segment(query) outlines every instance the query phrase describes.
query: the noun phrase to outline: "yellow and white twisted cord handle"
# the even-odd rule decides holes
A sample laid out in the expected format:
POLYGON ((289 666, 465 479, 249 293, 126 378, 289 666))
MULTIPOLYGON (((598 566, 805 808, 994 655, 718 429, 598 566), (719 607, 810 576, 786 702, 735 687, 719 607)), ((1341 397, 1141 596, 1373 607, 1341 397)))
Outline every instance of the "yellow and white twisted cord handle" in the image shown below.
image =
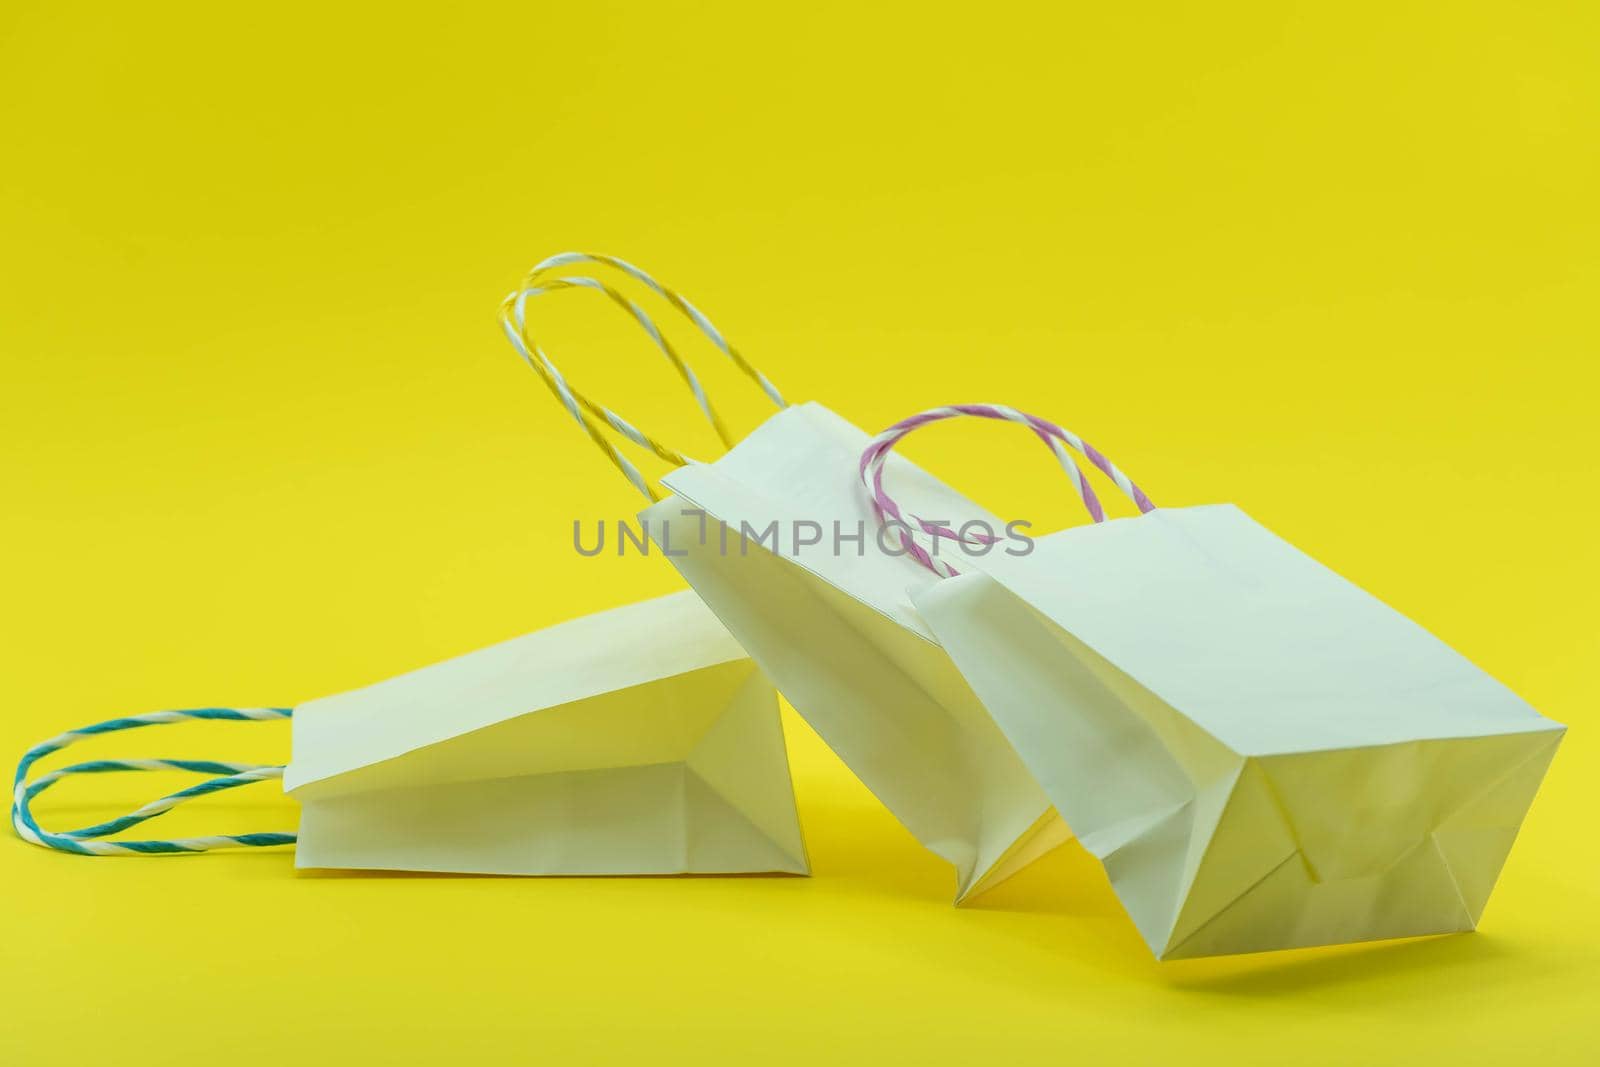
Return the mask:
POLYGON ((679 293, 661 284, 641 269, 619 258, 605 255, 577 252, 565 252, 549 257, 533 268, 524 283, 524 287, 534 283, 541 275, 553 269, 579 263, 595 263, 610 266, 628 275, 655 292, 692 321, 700 331, 744 373, 756 382, 773 404, 780 409, 788 406, 787 402, 772 382, 746 359, 721 333, 709 319, 679 293))
POLYGON ((607 439, 596 420, 676 467, 691 461, 685 456, 634 426, 631 422, 576 390, 529 334, 526 308, 529 298, 565 289, 590 289, 600 292, 632 317, 681 376, 724 446, 731 447, 734 440, 710 401, 698 377, 650 316, 624 293, 601 280, 585 276, 547 277, 552 270, 577 263, 595 263, 618 269, 658 294, 688 319, 780 408, 787 404, 774 385, 741 354, 692 303, 639 268, 614 257, 569 251, 547 258, 533 268, 518 287, 502 302, 500 316, 503 329, 515 350, 541 378, 572 417, 619 470, 647 499, 658 500, 661 496, 634 464, 607 439))
POLYGON ((660 500, 660 495, 638 469, 604 434, 590 414, 604 421, 626 437, 649 448, 674 466, 683 466, 689 460, 643 434, 620 417, 573 390, 540 349, 526 337, 502 308, 502 325, 514 348, 551 390, 560 402, 589 437, 636 489, 653 501, 660 500))
POLYGON ((707 420, 724 443, 729 443, 729 434, 711 404, 697 376, 647 313, 617 289, 597 279, 577 276, 543 280, 539 285, 524 287, 509 295, 502 307, 502 325, 524 358, 538 358, 542 372, 566 387, 566 392, 585 410, 604 421, 626 437, 671 462, 682 462, 683 458, 676 451, 655 440, 609 409, 593 402, 570 386, 548 356, 529 336, 527 324, 527 303, 531 298, 566 289, 591 289, 602 293, 624 310, 638 323, 683 379, 707 420))

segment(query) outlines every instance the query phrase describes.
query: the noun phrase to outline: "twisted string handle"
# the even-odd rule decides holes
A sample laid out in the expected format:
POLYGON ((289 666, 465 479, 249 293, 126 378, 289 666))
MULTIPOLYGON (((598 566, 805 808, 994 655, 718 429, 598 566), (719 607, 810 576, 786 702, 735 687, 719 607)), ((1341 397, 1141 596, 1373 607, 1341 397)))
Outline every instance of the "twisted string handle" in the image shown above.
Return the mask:
POLYGON ((283 765, 261 765, 223 761, 168 759, 99 760, 69 765, 27 782, 26 776, 38 759, 90 737, 138 727, 192 720, 265 721, 291 718, 291 708, 203 708, 155 712, 115 719, 67 732, 30 748, 20 760, 15 776, 11 817, 15 832, 23 839, 46 848, 83 855, 115 855, 201 852, 225 848, 271 846, 295 843, 296 833, 270 832, 171 839, 106 841, 101 839, 162 815, 188 800, 261 781, 280 779, 285 771, 283 765), (41 829, 30 810, 33 798, 70 775, 130 771, 168 771, 172 770, 217 776, 161 798, 120 817, 80 829, 57 833, 41 829))
POLYGON ((528 279, 534 279, 548 271, 573 264, 592 263, 610 266, 626 274, 647 287, 683 314, 721 351, 744 373, 754 380, 775 406, 781 408, 789 406, 775 386, 730 343, 706 316, 679 293, 663 285, 643 270, 620 258, 605 255, 579 252, 565 252, 547 258, 531 270, 528 279))
POLYGON ((919 545, 908 529, 913 524, 928 535, 992 545, 998 538, 970 535, 965 538, 945 526, 932 523, 902 511, 883 486, 883 468, 889 454, 905 436, 923 425, 958 417, 971 416, 1014 422, 1025 426, 1048 445, 1067 474, 1093 523, 1105 521, 1103 506, 1070 454, 1076 451, 1107 476, 1144 514, 1156 507, 1140 488, 1106 457, 1075 434, 1050 421, 1004 405, 962 404, 930 409, 897 422, 871 440, 861 456, 859 471, 863 484, 872 498, 873 511, 882 525, 892 518, 900 523, 899 539, 907 554, 943 578, 960 573, 919 545))
POLYGON ((731 447, 734 439, 713 406, 699 378, 648 313, 624 293, 600 279, 587 276, 550 277, 552 271, 576 264, 596 264, 616 269, 649 288, 687 318, 716 347, 760 387, 767 397, 780 409, 788 405, 775 386, 732 345, 702 312, 677 292, 665 286, 639 268, 614 256, 566 251, 539 262, 500 305, 501 326, 515 350, 539 376, 594 443, 643 495, 654 501, 661 495, 601 431, 600 423, 676 467, 691 461, 605 406, 596 403, 575 389, 528 333, 527 304, 532 298, 567 289, 587 289, 600 292, 632 317, 679 374, 724 447, 731 447))

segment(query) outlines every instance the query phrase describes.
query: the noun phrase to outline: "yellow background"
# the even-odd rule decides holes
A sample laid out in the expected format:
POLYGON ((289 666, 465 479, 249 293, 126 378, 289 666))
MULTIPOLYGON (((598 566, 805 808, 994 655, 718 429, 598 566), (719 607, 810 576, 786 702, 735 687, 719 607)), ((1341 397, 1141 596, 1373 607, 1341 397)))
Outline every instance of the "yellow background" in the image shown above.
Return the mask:
MULTIPOLYGON (((901 830, 796 717, 786 719, 814 878, 521 879, 296 875, 289 852, 94 862, 0 840, 0 1063, 209 1059, 238 1063, 451 1062, 1161 1062, 1576 1061, 1592 1054, 1600 950, 1597 846, 1595 405, 1600 228, 1600 22, 1591 3, 1100 5, 506 5, 33 4, 0 7, 0 545, 5 561, 0 752, 118 713, 212 703, 299 703, 580 614, 677 587, 664 560, 575 557, 571 519, 630 515, 638 502, 497 335, 495 303, 535 259, 569 246, 623 254, 685 289, 793 399, 819 399, 869 430, 934 403, 995 399, 1061 419, 1106 450, 1164 504, 1232 501, 1442 636, 1571 729, 1476 935, 1161 965, 1152 962, 1092 860, 1070 845, 968 909, 951 909, 952 874, 901 830)), ((552 301, 547 336, 573 378, 695 456, 716 451, 669 369, 597 296, 552 301)), ((1051 526, 1077 520, 1050 459, 1020 435, 984 424, 924 431, 906 450, 993 509, 1051 526)), ((289 729, 272 724, 125 733, 73 753, 285 758, 289 729)), ((164 833, 291 826, 294 806, 267 785, 165 819, 164 833)), ((125 777, 60 787, 38 806, 46 826, 80 825, 177 783, 125 777)), ((763 417, 761 398, 706 346, 685 345, 741 429, 763 417)))

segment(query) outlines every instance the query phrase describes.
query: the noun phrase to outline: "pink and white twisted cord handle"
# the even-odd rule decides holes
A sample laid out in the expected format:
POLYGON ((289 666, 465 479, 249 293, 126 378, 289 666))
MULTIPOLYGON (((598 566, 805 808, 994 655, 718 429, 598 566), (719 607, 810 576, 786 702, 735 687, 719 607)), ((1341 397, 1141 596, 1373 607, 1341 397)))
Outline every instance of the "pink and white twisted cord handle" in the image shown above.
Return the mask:
POLYGON ((1104 508, 1070 453, 1079 453, 1104 474, 1144 513, 1156 507, 1136 484, 1100 452, 1077 435, 1052 422, 1005 405, 981 404, 960 404, 931 409, 899 421, 872 439, 860 458, 859 471, 863 484, 872 498, 873 510, 881 524, 892 518, 900 524, 900 541, 907 554, 943 578, 960 573, 922 547, 909 532, 912 526, 931 536, 992 545, 998 538, 969 535, 965 538, 945 524, 933 523, 903 511, 888 494, 883 485, 883 469, 889 453, 913 430, 931 423, 965 415, 1020 423, 1050 446, 1094 523, 1105 521, 1104 508))

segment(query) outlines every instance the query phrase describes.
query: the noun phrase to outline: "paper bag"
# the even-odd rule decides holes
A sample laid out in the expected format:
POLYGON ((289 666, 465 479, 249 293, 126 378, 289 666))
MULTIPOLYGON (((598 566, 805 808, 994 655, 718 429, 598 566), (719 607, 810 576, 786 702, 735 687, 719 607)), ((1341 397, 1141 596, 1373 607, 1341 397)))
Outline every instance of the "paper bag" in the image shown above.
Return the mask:
POLYGON ((694 594, 685 592, 583 617, 355 691, 309 702, 293 714, 293 755, 283 782, 302 808, 296 864, 302 867, 371 868, 528 875, 808 872, 808 864, 794 803, 774 688, 694 594))
MULTIPOLYGON (((1564 731, 1426 631, 1266 530, 1232 504, 1158 510, 1043 536, 1028 556, 993 552, 961 562, 964 573, 915 589, 913 601, 1082 842, 1105 866, 1116 892, 1156 956, 1166 959, 1466 930, 1475 927, 1519 826, 1564 731)), ((899 485, 893 468, 876 484, 899 485)))
MULTIPOLYGON (((1067 831, 1049 801, 912 606, 907 589, 937 581, 892 543, 877 540, 875 518, 850 474, 868 436, 819 404, 786 407, 776 389, 744 360, 696 308, 631 265, 606 257, 564 254, 541 263, 504 305, 504 326, 512 343, 613 463, 655 504, 639 516, 648 535, 833 751, 924 845, 956 867, 958 901, 991 886, 1066 839, 1067 831), (550 270, 578 262, 599 262, 623 271, 681 310, 782 408, 713 463, 693 462, 574 389, 528 333, 526 306, 531 297, 564 288, 599 290, 626 309, 651 335, 725 442, 730 439, 693 370, 639 306, 611 285, 586 276, 555 278, 550 270), (606 427, 680 468, 662 480, 674 495, 664 499, 600 431, 606 427)), ((999 529, 1002 523, 913 465, 895 458, 893 473, 927 512, 957 525, 976 517, 999 529)))
MULTIPOLYGON (((641 513, 641 520, 672 562, 818 734, 921 842, 956 867, 958 900, 990 887, 1067 838, 1046 796, 913 608, 907 589, 936 584, 938 580, 906 557, 884 553, 874 537, 876 522, 849 473, 868 436, 818 404, 805 404, 774 415, 716 463, 686 466, 662 479, 676 494, 641 513), (871 544, 833 546, 834 523, 849 533, 864 529, 871 544), (808 540, 807 522, 822 526, 824 542, 795 549, 793 532, 808 540), (753 537, 775 522, 780 543, 770 549, 753 537), (698 511, 710 518, 701 538, 698 511)), ((908 484, 922 514, 943 516, 957 526, 976 518, 995 530, 1005 525, 907 462, 894 463, 896 484, 908 484)))

